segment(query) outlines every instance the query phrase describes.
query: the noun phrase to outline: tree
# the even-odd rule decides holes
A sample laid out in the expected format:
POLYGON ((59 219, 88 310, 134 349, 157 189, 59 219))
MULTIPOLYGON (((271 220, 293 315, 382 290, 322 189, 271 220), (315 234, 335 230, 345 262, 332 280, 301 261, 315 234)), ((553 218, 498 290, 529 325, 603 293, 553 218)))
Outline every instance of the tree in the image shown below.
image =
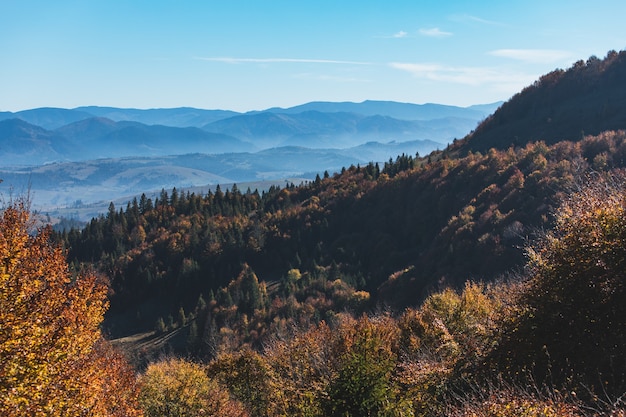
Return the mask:
POLYGON ((280 388, 277 383, 275 374, 265 358, 261 355, 249 349, 245 349, 237 353, 230 353, 222 355, 209 365, 209 375, 215 378, 229 388, 232 395, 246 406, 251 415, 256 416, 284 415, 281 411, 285 407, 280 388))
POLYGON ((219 386, 215 381, 210 379, 200 365, 180 359, 167 359, 162 361, 150 364, 141 378, 141 393, 140 400, 147 417, 171 417, 198 416, 243 417, 247 415, 242 406, 238 403, 230 399, 227 391, 219 386))
POLYGON ((100 282, 95 274, 88 273, 75 277, 71 275, 62 249, 50 243, 51 228, 35 230, 25 200, 10 204, 0 215, 0 416, 94 416, 117 415, 135 416, 140 414, 133 401, 133 375, 118 356, 102 340, 99 328, 106 308, 106 286, 100 282))
POLYGON ((333 337, 337 335, 325 322, 321 323, 306 331, 299 330, 291 337, 276 337, 267 343, 265 349, 265 357, 275 373, 286 407, 284 414, 294 416, 320 416, 324 415, 319 399, 324 398, 330 380, 335 372, 337 358, 332 349, 337 343, 333 343, 333 337))
POLYGON ((383 316, 373 319, 363 316, 356 321, 343 323, 339 330, 342 336, 340 342, 343 346, 336 377, 328 386, 328 397, 323 402, 323 407, 327 416, 393 416, 412 415, 409 403, 402 398, 399 388, 392 378, 397 359, 398 328, 390 317, 383 316))

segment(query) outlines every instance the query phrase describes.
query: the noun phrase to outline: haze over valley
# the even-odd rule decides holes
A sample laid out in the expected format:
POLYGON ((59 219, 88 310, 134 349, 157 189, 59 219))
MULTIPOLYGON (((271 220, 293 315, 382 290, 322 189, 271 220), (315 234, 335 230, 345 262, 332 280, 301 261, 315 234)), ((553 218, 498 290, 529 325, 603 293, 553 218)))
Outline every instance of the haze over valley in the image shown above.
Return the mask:
POLYGON ((463 107, 429 104, 366 101, 361 103, 341 102, 313 102, 290 108, 277 108, 240 114, 232 111, 185 108, 143 110, 100 107, 82 107, 74 109, 42 108, 0 114, 0 175, 3 179, 0 189, 6 193, 30 191, 33 208, 49 213, 76 216, 84 220, 107 209, 109 200, 122 203, 142 193, 158 193, 161 189, 201 187, 207 190, 219 184, 227 186, 234 184, 263 189, 272 185, 311 180, 327 171, 333 173, 352 165, 365 165, 371 162, 383 163, 400 155, 423 155, 444 147, 454 139, 463 137, 498 107, 500 103, 463 107))
POLYGON ((626 29, 624 0, 584 2, 532 0, 466 2, 293 0, 180 2, 0 0, 0 416, 5 417, 334 417, 391 416, 414 417, 626 417, 626 29))

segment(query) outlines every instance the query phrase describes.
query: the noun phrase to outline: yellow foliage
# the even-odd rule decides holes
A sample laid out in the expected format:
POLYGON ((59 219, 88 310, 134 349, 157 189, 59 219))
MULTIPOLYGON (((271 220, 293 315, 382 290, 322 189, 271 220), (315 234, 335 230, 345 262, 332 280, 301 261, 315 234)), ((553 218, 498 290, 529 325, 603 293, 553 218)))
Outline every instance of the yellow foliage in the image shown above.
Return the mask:
POLYGON ((490 327, 493 319, 499 312, 499 304, 484 286, 473 283, 467 283, 462 293, 458 293, 451 289, 447 289, 441 292, 433 294, 427 299, 419 310, 407 310, 399 321, 403 348, 410 352, 425 351, 438 354, 436 356, 452 365, 461 357, 467 359, 471 356, 481 355, 488 336, 490 327))
POLYGON ((123 366, 123 361, 101 342, 100 326, 106 307, 106 287, 99 283, 95 275, 89 274, 72 279, 62 249, 51 244, 49 228, 33 233, 30 215, 23 202, 17 202, 5 209, 0 218, 0 416, 74 416, 139 415, 133 404, 132 378, 126 380, 129 370, 123 366), (115 385, 106 380, 111 377, 120 378, 120 384, 125 381, 129 384, 120 388, 124 391, 122 403, 129 407, 115 407, 114 400, 112 389, 115 385))
POLYGON ((215 381, 210 379, 202 366, 180 359, 169 359, 150 364, 140 379, 141 390, 140 401, 147 417, 159 417, 163 416, 176 417, 212 416, 235 417, 242 417, 247 415, 242 406, 236 402, 230 399, 228 392, 219 386, 215 381))
POLYGON ((324 397, 326 388, 335 374, 336 358, 333 353, 333 331, 324 322, 305 332, 299 332, 289 340, 275 339, 266 348, 265 356, 280 382, 280 386, 286 407, 285 414, 292 416, 315 416, 322 415, 320 400, 324 397))
POLYGON ((209 375, 228 387, 233 397, 242 402, 253 416, 267 416, 284 415, 285 406, 282 393, 278 384, 274 370, 270 366, 265 357, 249 349, 245 349, 240 352, 223 354, 208 366, 209 375))

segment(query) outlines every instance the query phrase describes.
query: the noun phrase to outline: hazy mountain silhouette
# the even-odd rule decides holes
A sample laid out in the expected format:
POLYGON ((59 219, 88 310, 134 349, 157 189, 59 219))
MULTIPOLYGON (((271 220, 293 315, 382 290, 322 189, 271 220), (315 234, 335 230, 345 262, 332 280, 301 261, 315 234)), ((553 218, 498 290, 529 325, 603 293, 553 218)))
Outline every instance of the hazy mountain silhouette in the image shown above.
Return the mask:
POLYGON ((61 135, 31 124, 23 120, 17 119, 0 120, 0 160, 4 166, 13 165, 37 165, 61 159, 67 154, 73 152, 73 144, 61 135))
POLYGON ((55 129, 64 125, 88 118, 93 116, 90 114, 82 111, 59 108, 49 108, 40 108, 20 111, 15 113, 9 112, 0 113, 0 120, 3 120, 15 118, 25 121, 33 125, 39 126, 49 130, 55 129))
POLYGON ((188 107, 157 109, 142 109, 87 106, 74 109, 82 111, 94 116, 103 117, 116 121, 134 121, 150 125, 155 124, 176 127, 200 127, 214 121, 233 116, 239 113, 226 110, 207 110, 188 107))
POLYGON ((17 112, 0 112, 0 136, 0 166, 5 167, 0 176, 5 180, 3 187, 13 186, 25 188, 29 182, 36 193, 35 205, 61 204, 78 200, 113 199, 125 193, 174 186, 194 186, 222 182, 240 182, 282 179, 292 177, 314 178, 316 174, 327 170, 333 172, 350 165, 383 162, 400 154, 426 154, 435 149, 441 149, 455 137, 464 137, 497 103, 464 108, 431 104, 415 105, 404 103, 367 101, 362 103, 311 103, 284 109, 242 114, 230 111, 187 108, 141 110, 91 106, 72 109, 39 108, 17 112), (129 157, 142 163, 131 168, 114 161, 129 157), (206 154, 195 158, 176 157, 185 154, 206 154), (31 167, 21 170, 14 168, 21 165, 31 167), (36 166, 48 164, 42 171, 36 166))
POLYGON ((240 115, 214 122, 203 127, 204 130, 231 135, 251 142, 259 147, 278 146, 304 146, 312 148, 324 148, 328 147, 343 148, 356 146, 371 141, 387 142, 391 141, 432 140, 446 144, 456 137, 462 137, 477 125, 477 119, 449 118, 426 120, 404 120, 382 115, 365 116, 361 114, 342 112, 333 113, 310 110, 294 114, 267 112, 240 115))
POLYGON ((404 103, 389 101, 383 101, 367 100, 360 103, 348 102, 312 102, 288 108, 271 108, 265 111, 269 112, 291 114, 301 113, 307 111, 356 113, 367 116, 378 115, 393 117, 393 118, 407 120, 426 120, 450 117, 467 118, 479 120, 494 112, 501 102, 466 107, 462 107, 429 103, 423 104, 404 103))

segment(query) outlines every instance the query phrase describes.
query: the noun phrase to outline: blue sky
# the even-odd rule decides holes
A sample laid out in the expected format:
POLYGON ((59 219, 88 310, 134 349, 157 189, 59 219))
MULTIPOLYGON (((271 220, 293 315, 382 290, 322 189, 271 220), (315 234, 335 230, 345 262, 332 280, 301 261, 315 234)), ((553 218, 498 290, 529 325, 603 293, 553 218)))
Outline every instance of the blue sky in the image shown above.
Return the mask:
POLYGON ((255 110, 276 106, 287 107, 311 101, 336 101, 391 100, 416 103, 438 103, 464 106, 505 100, 543 74, 557 68, 568 68, 574 62, 594 55, 603 58, 609 50, 626 50, 626 1, 566 1, 556 0, 492 1, 372 1, 364 0, 180 1, 140 0, 63 1, 0 0, 0 111, 15 111, 38 107, 75 107, 85 105, 148 108, 188 106, 208 109, 255 110))

